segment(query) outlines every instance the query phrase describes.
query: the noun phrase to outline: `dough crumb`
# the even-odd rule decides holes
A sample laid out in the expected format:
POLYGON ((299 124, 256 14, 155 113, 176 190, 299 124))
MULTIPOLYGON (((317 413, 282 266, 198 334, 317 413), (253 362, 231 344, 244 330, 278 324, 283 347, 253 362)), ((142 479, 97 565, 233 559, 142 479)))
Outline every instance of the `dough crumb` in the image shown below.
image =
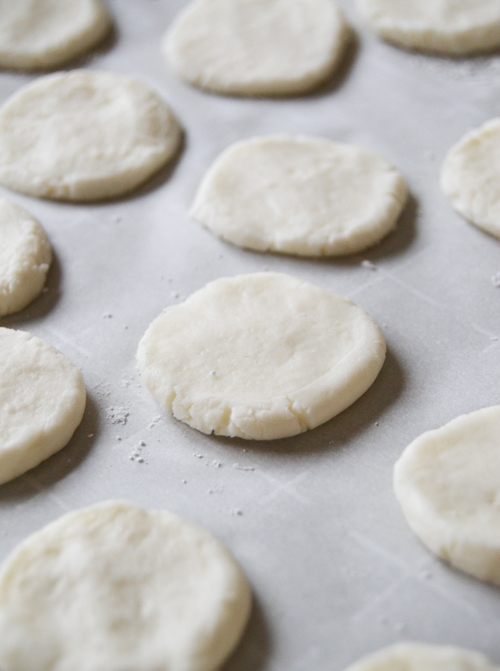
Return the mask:
POLYGON ((120 424, 122 425, 126 425, 129 416, 129 412, 125 407, 111 406, 106 409, 106 415, 109 422, 114 425, 120 424))

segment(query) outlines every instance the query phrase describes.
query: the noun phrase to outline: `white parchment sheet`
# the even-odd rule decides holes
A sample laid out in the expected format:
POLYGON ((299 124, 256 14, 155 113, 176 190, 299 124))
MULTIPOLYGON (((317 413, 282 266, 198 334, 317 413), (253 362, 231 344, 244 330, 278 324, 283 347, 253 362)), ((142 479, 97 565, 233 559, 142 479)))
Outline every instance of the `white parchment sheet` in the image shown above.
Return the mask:
MULTIPOLYGON (((160 52, 161 36, 186 0, 115 0, 108 3, 117 23, 114 37, 78 66, 133 75, 152 85, 171 105, 185 129, 185 143, 177 161, 130 197, 105 204, 77 205, 37 200, 0 189, 0 194, 29 209, 48 230, 56 255, 46 293, 21 313, 2 320, 0 325, 30 331, 58 347, 83 370, 89 397, 84 420, 68 447, 29 473, 0 488, 0 560, 28 535, 65 512, 109 498, 127 498, 150 508, 167 508, 206 527, 226 543, 244 567, 254 590, 255 606, 247 633, 224 671, 340 671, 362 655, 389 644, 407 639, 479 649, 500 665, 500 591, 457 572, 432 557, 410 532, 392 493, 392 466, 406 445, 424 431, 442 425, 457 415, 500 402, 500 292, 491 279, 500 269, 500 243, 471 226, 454 213, 439 189, 439 167, 449 147, 466 132, 499 113, 500 56, 453 60, 404 52, 381 42, 361 25, 351 0, 341 2, 357 36, 339 76, 314 95, 282 100, 232 99, 207 94, 184 85, 169 72, 160 52), (134 359, 138 342, 154 316, 216 278, 266 269, 290 273, 349 297, 375 317, 387 337, 388 356, 379 378, 362 398, 330 423, 297 437, 263 444, 205 436, 162 413, 139 380, 134 359), (407 179, 412 196, 396 230, 378 246, 358 256, 341 260, 308 260, 253 253, 225 244, 189 218, 187 212, 202 176, 215 157, 233 141, 276 132, 314 134, 371 148, 392 161, 407 179), (144 461, 129 458, 139 451, 144 461)), ((36 76, 0 72, 0 102, 36 76)))

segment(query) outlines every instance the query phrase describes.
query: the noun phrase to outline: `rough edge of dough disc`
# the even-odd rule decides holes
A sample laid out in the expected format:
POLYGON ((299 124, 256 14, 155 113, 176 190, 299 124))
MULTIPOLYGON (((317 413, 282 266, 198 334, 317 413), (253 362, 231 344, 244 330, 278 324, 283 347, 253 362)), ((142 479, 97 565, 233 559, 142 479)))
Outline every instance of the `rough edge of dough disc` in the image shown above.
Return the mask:
POLYGON ((252 84, 240 83, 228 85, 220 85, 204 79, 200 76, 191 76, 187 74, 184 66, 173 44, 176 31, 180 28, 185 18, 189 16, 203 0, 193 0, 175 17, 173 22, 165 34, 162 43, 162 51, 168 65, 174 74, 183 81, 192 86, 208 93, 236 97, 263 98, 277 98, 294 97, 313 92, 329 81, 338 70, 344 57, 349 45, 353 40, 354 32, 347 20, 343 11, 336 3, 332 5, 336 12, 338 24, 336 34, 335 49, 330 58, 317 72, 300 80, 262 82, 258 84, 252 84))
POLYGON ((464 199, 460 182, 460 178, 463 173, 462 169, 463 165, 462 152, 469 144, 479 143, 484 133, 492 129, 498 130, 500 143, 500 117, 489 120, 480 126, 468 132, 449 149, 443 162, 440 174, 440 182, 441 190, 448 199, 451 205, 456 212, 474 226, 495 237, 500 239, 500 220, 496 223, 488 218, 483 218, 480 213, 474 213, 468 198, 464 199))
POLYGON ((216 671, 238 646, 247 627, 252 607, 252 595, 251 588, 243 568, 226 545, 210 532, 202 526, 165 509, 149 509, 124 499, 109 499, 89 506, 68 512, 31 534, 17 545, 0 565, 0 593, 4 581, 9 581, 8 575, 15 564, 23 560, 25 555, 30 555, 30 549, 33 542, 43 538, 48 534, 54 536, 62 529, 67 530, 68 523, 96 511, 110 509, 130 509, 147 513, 150 517, 158 516, 169 517, 174 521, 178 521, 213 541, 225 556, 234 571, 235 584, 239 582, 239 592, 233 596, 242 606, 238 612, 227 613, 225 618, 220 622, 216 634, 203 653, 213 657, 212 664, 203 666, 203 671, 216 671), (231 635, 227 636, 227 629, 231 629, 231 635))
POLYGON ((384 336, 376 321, 364 310, 342 296, 287 274, 263 272, 220 278, 211 282, 192 294, 183 303, 170 307, 167 312, 162 313, 151 322, 139 343, 137 354, 137 362, 142 381, 162 410, 172 414, 175 418, 204 433, 253 440, 272 440, 291 437, 320 426, 334 417, 358 400, 372 385, 380 372, 386 357, 386 344, 384 336), (375 351, 368 348, 360 352, 358 347, 355 354, 353 349, 335 366, 334 385, 331 379, 333 369, 329 369, 320 377, 293 392, 293 401, 291 392, 285 392, 281 395, 256 404, 253 410, 254 414, 259 413, 261 417, 260 421, 254 420, 254 424, 259 427, 259 434, 255 429, 251 431, 241 405, 232 408, 228 422, 222 432, 212 426, 198 425, 184 408, 182 400, 175 389, 174 399, 165 407, 163 400, 150 390, 149 376, 147 372, 146 353, 146 342, 150 332, 168 313, 177 309, 211 286, 231 280, 241 281, 248 277, 263 276, 268 277, 274 275, 290 278, 301 284, 307 284, 317 290, 328 293, 350 304, 366 316, 374 337, 375 351), (291 416, 284 430, 282 413, 284 405, 291 416), (296 413, 303 415, 303 421, 299 423, 296 413), (348 376, 350 380, 348 385, 342 380, 348 376), (355 364, 355 369, 353 374, 353 359, 355 364))
POLYGON ((492 414, 500 414, 500 406, 493 406, 461 415, 440 427, 423 433, 407 446, 395 464, 393 474, 393 486, 395 494, 409 527, 427 549, 453 567, 477 578, 500 586, 500 535, 497 546, 487 547, 464 534, 459 536, 448 521, 435 513, 434 505, 428 499, 422 496, 412 482, 410 490, 405 480, 406 469, 412 465, 414 457, 418 450, 430 440, 439 439, 441 434, 452 432, 461 435, 463 430, 469 425, 471 415, 475 419, 492 414), (459 559, 455 556, 458 551, 459 559))
POLYGON ((376 153, 358 145, 353 145, 339 142, 318 136, 277 134, 265 136, 260 136, 238 141, 225 148, 213 161, 204 174, 196 192, 189 214, 192 218, 200 223, 215 235, 227 242, 238 247, 266 253, 312 258, 340 257, 357 254, 382 242, 395 228, 408 201, 409 193, 406 182, 399 170, 383 157, 376 153), (380 220, 376 230, 371 230, 369 235, 357 232, 356 236, 350 236, 358 241, 346 243, 346 238, 338 235, 334 244, 326 242, 322 246, 326 251, 317 252, 309 246, 302 251, 298 251, 297 239, 292 243, 286 242, 286 248, 278 249, 275 244, 267 245, 261 244, 241 243, 216 230, 211 223, 213 213, 203 204, 204 194, 212 188, 212 182, 217 173, 234 151, 255 144, 259 144, 267 140, 271 141, 280 140, 291 140, 297 142, 321 142, 326 144, 357 149, 373 156, 380 160, 385 162, 387 168, 392 168, 396 177, 396 187, 394 191, 394 197, 390 203, 386 205, 386 216, 380 220), (365 237, 365 242, 360 242, 361 237, 365 237))

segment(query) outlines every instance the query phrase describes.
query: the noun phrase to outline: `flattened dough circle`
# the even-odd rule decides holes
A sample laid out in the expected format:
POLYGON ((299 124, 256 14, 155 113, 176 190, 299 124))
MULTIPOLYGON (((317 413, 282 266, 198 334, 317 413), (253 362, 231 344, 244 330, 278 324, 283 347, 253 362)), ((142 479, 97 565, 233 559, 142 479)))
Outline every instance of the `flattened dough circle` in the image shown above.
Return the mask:
POLYGON ((449 199, 456 211, 473 224, 496 237, 500 237, 500 117, 487 122, 480 127, 468 133, 449 151, 441 170, 441 186, 444 193, 449 199))
POLYGON ((350 405, 364 393, 377 377, 385 357, 385 339, 373 319, 347 299, 291 276, 275 273, 257 273, 214 281, 154 320, 139 343, 138 364, 144 382, 161 407, 172 413, 176 418, 205 433, 261 440, 291 436, 322 424, 350 405))
POLYGON ((314 89, 331 76, 340 60, 350 35, 350 30, 341 11, 332 0, 195 0, 182 12, 167 33, 163 47, 169 65, 176 74, 192 85, 214 92, 232 95, 257 95, 268 96, 297 94, 314 89))
POLYGON ((145 84, 125 76, 102 72, 74 71, 40 78, 15 94, 0 108, 0 182, 8 187, 33 196, 65 200, 88 201, 117 197, 134 189, 156 172, 173 156, 179 147, 181 132, 178 123, 165 102, 145 84))
POLYGON ((109 501, 65 515, 25 540, 4 563, 0 573, 0 664, 10 671, 36 671, 84 669, 95 671, 122 671, 127 668, 148 671, 211 671, 221 664, 239 640, 248 618, 251 600, 249 587, 243 572, 227 549, 207 531, 167 511, 147 511, 129 502, 109 501))
POLYGON ((500 452, 498 448, 498 438, 500 431, 500 406, 493 406, 459 417, 440 428, 423 434, 407 447, 394 467, 394 490, 410 527, 430 550, 452 565, 483 580, 500 585, 500 537, 498 531, 500 524, 500 452))
POLYGON ((46 342, 25 332, 0 327, 0 484, 8 481, 33 468, 66 445, 81 421, 85 407, 86 393, 82 375, 78 368, 64 355, 46 342))
POLYGON ((43 227, 34 217, 21 207, 1 198, 0 203, 0 317, 21 310, 39 295, 43 288, 52 258, 52 252, 48 237, 43 227))
POLYGON ((251 249, 286 253, 304 256, 343 255, 358 252, 378 242, 393 229, 408 197, 406 184, 396 169, 386 161, 368 150, 315 137, 278 135, 248 140, 231 145, 215 162, 202 181, 191 211, 192 216, 216 234, 234 244, 251 249))
POLYGON ((404 48, 454 55, 464 55, 491 51, 500 47, 500 4, 496 0, 408 0, 357 0, 357 5, 360 12, 374 31, 382 38, 404 48))
POLYGON ((97 45, 109 32, 111 21, 100 0, 0 0, 0 67, 29 70, 45 69, 59 66, 97 45))
POLYGON ((402 669, 406 671, 462 671, 498 671, 498 667, 492 665, 487 658, 478 652, 450 646, 439 646, 413 642, 405 642, 388 647, 367 656, 349 667, 345 671, 394 671, 402 669))

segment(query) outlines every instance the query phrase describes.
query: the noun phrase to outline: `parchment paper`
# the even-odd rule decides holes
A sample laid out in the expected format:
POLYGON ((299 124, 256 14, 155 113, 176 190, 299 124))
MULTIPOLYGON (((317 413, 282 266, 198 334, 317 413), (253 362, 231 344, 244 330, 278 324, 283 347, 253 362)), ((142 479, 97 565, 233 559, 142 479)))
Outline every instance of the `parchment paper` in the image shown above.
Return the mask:
MULTIPOLYGON (((0 189, 0 193, 30 210, 48 229, 56 254, 46 293, 23 312, 1 320, 1 325, 30 331, 58 347, 83 370, 90 398, 84 420, 68 447, 26 475, 0 488, 0 560, 28 535, 67 511, 110 498, 130 499, 150 508, 167 508, 208 528, 226 543, 244 567, 254 590, 255 606, 249 629, 224 671, 340 671, 363 654, 405 639, 476 648, 500 664, 500 590, 463 575, 434 559, 410 532, 392 493, 392 466, 406 445, 424 431, 442 425, 454 417, 500 401, 500 291, 491 279, 500 269, 499 242, 474 228, 454 213, 439 189, 439 167, 449 147, 469 130, 498 114, 500 56, 451 61, 402 51, 381 42, 361 25, 350 0, 341 1, 357 35, 339 75, 314 95, 282 100, 231 99, 202 93, 178 81, 163 62, 159 44, 163 33, 185 0, 115 0, 109 3, 117 29, 104 46, 77 66, 133 75, 151 84, 172 106, 185 128, 185 143, 179 159, 129 198, 88 206, 39 201, 0 189), (387 337, 389 353, 380 377, 358 402, 326 425, 295 438, 263 444, 205 436, 162 413, 137 376, 135 358, 137 343, 154 316, 215 278, 265 269, 287 272, 350 297, 377 320, 387 337), (233 141, 276 132, 314 134, 371 148, 392 161, 406 177, 413 195, 395 232, 377 247, 359 256, 341 260, 306 260, 253 253, 223 243, 187 216, 199 180, 214 158, 233 141)), ((2 72, 0 76, 1 102, 36 76, 2 72)))

